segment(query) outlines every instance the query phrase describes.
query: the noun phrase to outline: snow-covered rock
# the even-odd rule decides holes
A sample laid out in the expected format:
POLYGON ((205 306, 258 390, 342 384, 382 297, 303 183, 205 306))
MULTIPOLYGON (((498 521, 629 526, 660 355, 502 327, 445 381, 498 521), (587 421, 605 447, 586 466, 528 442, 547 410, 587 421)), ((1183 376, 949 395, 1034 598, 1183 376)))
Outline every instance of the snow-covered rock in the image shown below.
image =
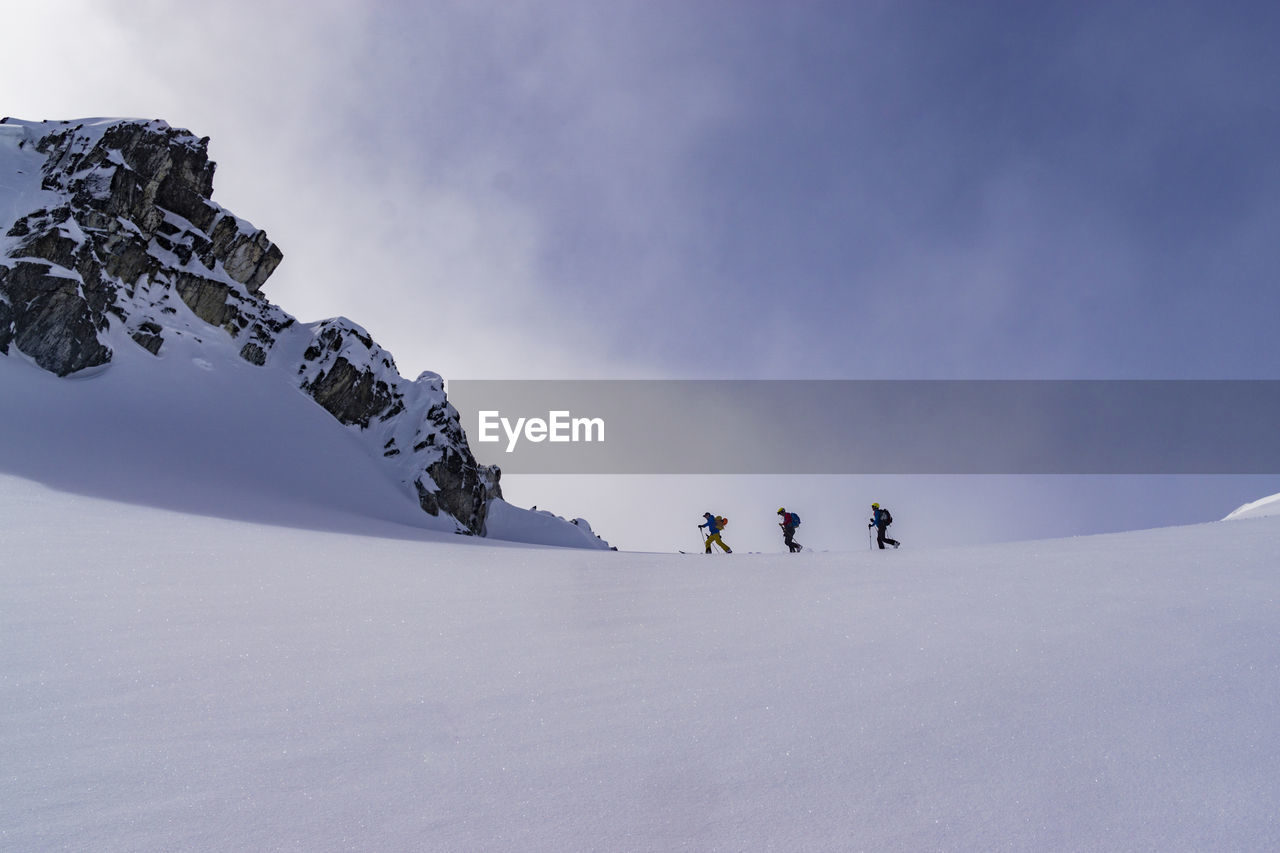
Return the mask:
MULTIPOLYGON (((264 232, 211 201, 215 164, 207 158, 207 140, 159 121, 120 119, 30 122, 6 118, 0 121, 0 235, 0 354, 21 354, 43 369, 63 377, 110 365, 118 348, 136 346, 162 360, 178 340, 208 349, 207 360, 236 359, 279 374, 292 391, 304 393, 362 439, 372 457, 399 482, 405 495, 433 518, 452 519, 459 533, 486 535, 490 503, 501 498, 498 467, 478 465, 439 376, 428 373, 411 382, 399 374, 393 358, 360 326, 342 317, 304 325, 262 296, 261 288, 284 257, 264 232)), ((584 542, 577 527, 558 519, 561 530, 550 539, 606 548, 598 539, 584 542)), ((545 518, 534 523, 503 523, 508 531, 546 530, 545 518)))
POLYGON ((210 201, 214 166, 207 158, 207 141, 159 122, 99 120, 28 123, 5 119, 6 133, 0 140, 17 190, 1 246, 0 285, 8 310, 0 319, 0 352, 13 344, 43 368, 61 376, 111 361, 113 327, 156 354, 167 337, 188 332, 174 321, 179 300, 199 318, 234 335, 269 338, 265 330, 287 326, 293 321, 256 294, 283 256, 264 234, 210 201))

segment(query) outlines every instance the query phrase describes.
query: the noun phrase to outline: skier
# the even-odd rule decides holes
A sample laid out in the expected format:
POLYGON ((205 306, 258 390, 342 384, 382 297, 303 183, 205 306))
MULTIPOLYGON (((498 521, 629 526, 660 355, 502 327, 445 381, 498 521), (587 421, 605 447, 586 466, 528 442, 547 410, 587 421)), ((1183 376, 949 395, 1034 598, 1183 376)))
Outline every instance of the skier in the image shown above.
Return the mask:
POLYGON ((887 543, 895 549, 899 548, 900 542, 886 537, 887 527, 893 523, 893 517, 887 508, 883 508, 877 503, 871 503, 873 515, 868 524, 869 531, 874 526, 877 530, 877 544, 882 551, 887 543))
POLYGON ((712 554, 712 542, 717 545, 726 553, 732 553, 732 549, 721 540, 720 532, 728 521, 722 517, 714 516, 710 512, 704 513, 705 523, 697 526, 701 528, 707 528, 708 534, 705 541, 706 545, 705 553, 712 554))
POLYGON ((784 542, 788 547, 790 553, 795 553, 802 550, 802 545, 793 539, 796 527, 800 524, 799 516, 794 513, 787 512, 784 507, 780 507, 777 512, 783 517, 779 525, 782 529, 784 538, 784 542))

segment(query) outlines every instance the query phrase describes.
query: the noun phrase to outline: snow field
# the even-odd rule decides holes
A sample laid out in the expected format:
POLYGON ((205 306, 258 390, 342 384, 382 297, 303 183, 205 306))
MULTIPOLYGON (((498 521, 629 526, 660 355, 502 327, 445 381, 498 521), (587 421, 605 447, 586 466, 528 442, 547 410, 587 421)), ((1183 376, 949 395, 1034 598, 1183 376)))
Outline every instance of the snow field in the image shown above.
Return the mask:
POLYGON ((19 850, 671 850, 1274 849, 1278 843, 1280 640, 1276 569, 1280 521, 1264 519, 1100 537, 927 552, 711 556, 589 552, 492 544, 418 531, 428 541, 266 526, 71 496, 8 475, 0 480, 5 569, 0 575, 0 710, 0 848, 19 850))

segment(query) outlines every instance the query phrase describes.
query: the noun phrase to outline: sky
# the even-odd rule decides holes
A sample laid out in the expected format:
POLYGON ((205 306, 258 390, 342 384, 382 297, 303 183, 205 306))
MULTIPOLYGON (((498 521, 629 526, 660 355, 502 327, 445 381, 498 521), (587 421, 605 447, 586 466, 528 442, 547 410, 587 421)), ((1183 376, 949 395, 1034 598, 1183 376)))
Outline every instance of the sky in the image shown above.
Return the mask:
MULTIPOLYGON (((1280 230, 1279 9, 1268 3, 622 2, 322 2, 231 1, 203 7, 165 0, 54 1, 6 11, 8 42, 0 58, 4 113, 25 119, 121 116, 160 118, 211 139, 216 201, 266 231, 286 256, 263 293, 300 320, 346 315, 368 329, 410 377, 429 369, 451 378, 1069 379, 1280 378, 1275 356, 1280 230)), ((699 514, 724 491, 758 495, 770 514, 786 493, 854 515, 875 496, 932 514, 934 528, 948 527, 933 505, 945 491, 1001 502, 1015 530, 1097 531, 1099 500, 1130 507, 1129 490, 1161 497, 1115 525, 1218 518, 1243 501, 1280 490, 1280 480, 1047 482, 1054 504, 1085 509, 1047 522, 1018 498, 1026 483, 815 480, 730 485, 588 478, 507 479, 508 496, 523 505, 576 496, 607 538, 611 521, 644 546, 629 520, 664 494, 698 492, 699 505, 660 498, 672 515, 699 514)))

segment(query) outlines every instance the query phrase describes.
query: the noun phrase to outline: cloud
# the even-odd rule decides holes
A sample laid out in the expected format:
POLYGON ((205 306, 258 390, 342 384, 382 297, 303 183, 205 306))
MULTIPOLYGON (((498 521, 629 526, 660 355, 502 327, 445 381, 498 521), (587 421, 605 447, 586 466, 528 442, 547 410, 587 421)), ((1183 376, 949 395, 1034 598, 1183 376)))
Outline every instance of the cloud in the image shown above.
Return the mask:
MULTIPOLYGON (((661 371, 643 352, 611 346, 634 321, 662 321, 666 307, 650 296, 655 285, 678 281, 697 226, 685 213, 683 159, 725 109, 721 88, 689 41, 643 4, 340 3, 231 2, 205 8, 161 0, 121 2, 79 7, 70 24, 49 12, 44 19, 74 56, 97 52, 114 60, 96 75, 119 95, 101 100, 96 112, 119 110, 159 117, 212 138, 211 154, 219 166, 214 199, 268 231, 285 252, 286 261, 265 288, 267 295, 305 320, 342 313, 364 324, 395 353, 406 373, 426 368, 456 375, 596 375, 661 371), (670 62, 653 63, 655 50, 670 62)), ((49 109, 64 109, 70 100, 48 81, 41 85, 49 109)))
POLYGON ((905 6, 550 2, 325 2, 233 1, 206 8, 167 0, 45 3, 20 10, 25 38, 2 61, 19 94, 10 108, 24 117, 117 113, 162 117, 213 138, 218 201, 268 230, 287 256, 266 292, 305 319, 343 313, 369 326, 411 371, 423 366, 458 375, 844 376, 1003 375, 1015 361, 1023 375, 1144 374, 1167 362, 1186 366, 1179 331, 1206 335, 1201 359, 1226 367, 1240 336, 1197 319, 1200 281, 1219 276, 1238 303, 1270 305, 1256 281, 1275 256, 1265 237, 1277 217, 1270 155, 1280 124, 1265 98, 1268 19, 1253 12, 1209 13, 1191 3, 1157 11, 905 6))

